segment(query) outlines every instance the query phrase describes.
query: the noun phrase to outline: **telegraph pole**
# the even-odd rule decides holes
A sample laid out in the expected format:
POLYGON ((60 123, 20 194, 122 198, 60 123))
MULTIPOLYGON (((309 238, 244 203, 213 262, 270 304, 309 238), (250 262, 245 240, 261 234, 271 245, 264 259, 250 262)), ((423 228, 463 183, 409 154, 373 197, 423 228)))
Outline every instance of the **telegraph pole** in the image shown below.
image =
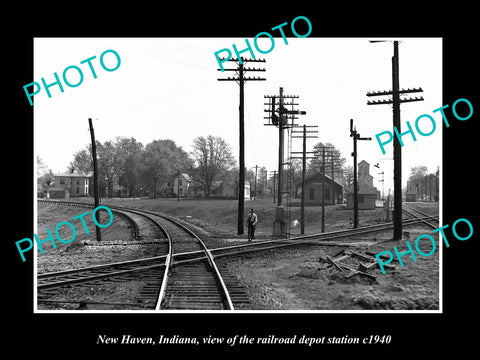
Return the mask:
MULTIPOLYGON (((318 136, 307 136, 307 133, 318 133, 318 130, 311 130, 307 131, 307 127, 309 128, 313 127, 318 128, 318 126, 314 125, 311 126, 303 125, 303 131, 302 129, 303 136, 291 136, 294 138, 303 138, 303 142, 302 161, 302 182, 301 205, 301 235, 305 234, 305 187, 306 167, 307 153, 315 153, 313 152, 306 152, 306 141, 307 137, 310 138, 315 138, 318 136)), ((292 133, 299 133, 299 131, 292 130, 292 133)), ((300 152, 292 152, 293 155, 300 152)), ((314 157, 309 157, 307 158, 311 159, 314 157)), ((294 158, 296 157, 291 157, 294 158)))
MULTIPOLYGON (((322 177, 322 217, 321 219, 322 233, 325 232, 325 186, 326 168, 325 159, 326 151, 331 151, 332 147, 330 147, 322 146, 322 155, 321 153, 322 158, 322 162, 321 171, 320 173, 322 177)), ((334 189, 335 186, 334 181, 332 176, 332 182, 331 184, 334 189)), ((319 156, 318 152, 316 156, 319 156)), ((333 152, 331 155, 333 156, 333 152)), ((332 169, 332 173, 333 175, 333 171, 332 169)))
POLYGON ((278 206, 282 206, 282 196, 283 178, 282 180, 284 161, 284 129, 291 128, 297 126, 292 122, 295 114, 305 115, 306 111, 294 110, 287 110, 284 106, 293 105, 291 106, 298 105, 293 99, 298 99, 299 95, 283 95, 283 87, 279 87, 278 105, 277 109, 276 102, 277 96, 264 95, 264 98, 270 99, 270 103, 266 103, 270 108, 263 110, 266 112, 270 112, 269 116, 264 117, 264 119, 268 119, 268 123, 264 124, 266 126, 274 126, 278 127, 279 133, 278 167, 278 194, 277 198, 278 206), (287 122, 289 115, 291 115, 292 123, 287 122), (292 102, 288 103, 283 102, 286 99, 291 99, 292 102))
MULTIPOLYGON (((245 177, 244 150, 244 83, 247 81, 262 81, 266 80, 265 78, 255 77, 245 77, 244 73, 248 71, 265 71, 265 69, 249 68, 244 68, 244 63, 251 62, 265 62, 265 59, 248 59, 240 58, 241 62, 239 59, 230 59, 227 61, 232 61, 237 63, 237 69, 224 69, 224 71, 236 71, 237 77, 220 78, 216 80, 221 81, 236 81, 240 88, 239 111, 239 178, 238 201, 238 218, 237 227, 238 235, 244 234, 244 217, 243 219, 244 211, 245 177)), ((217 70, 221 72, 221 69, 217 70)))
POLYGON ((354 150, 352 153, 354 160, 353 190, 354 196, 354 222, 353 227, 356 228, 358 227, 358 190, 357 167, 357 140, 371 140, 371 137, 366 138, 362 138, 356 130, 353 125, 353 118, 350 121, 350 137, 353 137, 353 142, 354 150))
POLYGON ((321 222, 322 228, 322 233, 326 232, 325 231, 325 167, 325 146, 323 146, 322 151, 322 224, 321 222))
POLYGON ((254 189, 254 199, 256 202, 257 198, 257 175, 258 165, 255 165, 255 172, 254 189))
POLYGON ((276 170, 271 172, 273 172, 273 191, 272 189, 273 197, 273 202, 276 203, 276 178, 277 172, 276 170))
MULTIPOLYGON (((398 41, 394 41, 394 54, 392 58, 392 91, 369 92, 366 96, 392 95, 392 100, 367 101, 367 105, 392 104, 393 108, 393 122, 394 132, 395 134, 395 128, 401 135, 400 116, 400 104, 404 102, 423 101, 423 97, 407 98, 400 98, 400 95, 407 93, 423 92, 422 88, 406 89, 399 90, 399 68, 398 41)), ((393 219, 394 225, 393 236, 394 240, 401 240, 402 236, 402 198, 401 181, 402 177, 401 166, 401 145, 398 136, 394 136, 393 146, 394 162, 394 212, 393 219)), ((380 41, 370 41, 373 42, 382 42, 380 41)))
MULTIPOLYGON (((91 137, 92 149, 92 153, 94 172, 94 204, 96 209, 99 205, 98 173, 98 168, 96 152, 96 144, 93 125, 91 118, 88 118, 91 137)), ((101 230, 99 226, 95 226, 96 232, 96 237, 97 241, 102 241, 101 234, 101 230)), ((97 222, 100 222, 100 214, 97 210, 96 217, 97 222)))
POLYGON ((299 98, 299 95, 283 95, 283 87, 279 87, 278 110, 276 106, 276 100, 277 96, 264 95, 264 98, 270 99, 269 103, 264 103, 269 107, 263 111, 271 113, 269 115, 263 118, 268 120, 269 122, 263 125, 270 126, 274 126, 278 127, 279 135, 278 166, 278 190, 276 214, 273 226, 273 236, 285 236, 287 232, 287 229, 285 225, 285 212, 282 206, 283 180, 284 154, 284 130, 290 128, 297 126, 294 122, 295 114, 305 115, 306 111, 294 110, 293 106, 298 104, 294 103, 294 99, 299 98), (283 99, 291 99, 291 103, 285 103, 283 99), (292 106, 292 110, 288 110, 284 107, 290 105, 292 106), (289 124, 289 117, 290 116, 291 121, 289 124))

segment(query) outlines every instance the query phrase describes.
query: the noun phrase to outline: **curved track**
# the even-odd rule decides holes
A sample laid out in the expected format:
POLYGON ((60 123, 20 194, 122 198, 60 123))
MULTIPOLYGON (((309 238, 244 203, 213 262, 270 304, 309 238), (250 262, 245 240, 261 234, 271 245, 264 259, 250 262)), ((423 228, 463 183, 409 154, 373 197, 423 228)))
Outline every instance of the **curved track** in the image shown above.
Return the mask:
MULTIPOLYGON (((42 291, 85 283, 91 284, 109 278, 131 279, 135 276, 141 276, 145 283, 137 299, 140 304, 135 305, 151 308, 154 303, 154 310, 171 309, 234 310, 234 305, 225 281, 210 252, 201 239, 189 229, 171 217, 151 212, 114 206, 109 206, 112 211, 121 213, 131 220, 134 224, 138 224, 138 216, 147 218, 154 223, 167 235, 167 247, 164 251, 164 255, 149 258, 119 262, 38 275, 39 302, 48 302, 48 293, 42 295, 42 291), (175 253, 188 253, 198 251, 203 253, 203 258, 194 264, 172 266, 172 259, 175 253)), ((246 295, 238 290, 238 284, 229 276, 229 287, 234 289, 236 294, 236 302, 241 304, 247 302, 246 295)), ((64 202, 42 201, 46 203, 56 203, 62 205, 92 207, 91 204, 64 202)), ((135 237, 139 236, 140 227, 136 225, 135 237)))
MULTIPOLYGON (((325 233, 293 237, 288 239, 268 240, 239 245, 210 249, 205 244, 196 234, 173 218, 163 214, 141 210, 115 206, 108 206, 114 211, 122 213, 138 224, 138 217, 147 218, 166 234, 168 247, 164 249, 162 255, 148 258, 94 266, 85 268, 38 275, 38 292, 68 285, 101 281, 108 278, 117 279, 130 279, 140 276, 145 284, 138 295, 136 304, 125 304, 147 309, 200 310, 233 310, 234 306, 248 304, 248 298, 234 277, 224 268, 219 269, 213 258, 231 256, 240 256, 250 253, 315 242, 319 244, 340 238, 367 233, 387 230, 393 228, 393 222, 325 233)), ((404 220, 404 226, 421 223, 436 228, 430 221, 438 221, 435 217, 417 211, 422 217, 414 214, 415 209, 407 208, 404 212, 413 218, 404 220)), ((93 207, 89 204, 72 203, 77 206, 93 207)), ((142 226, 137 226, 137 236, 141 236, 142 226)))

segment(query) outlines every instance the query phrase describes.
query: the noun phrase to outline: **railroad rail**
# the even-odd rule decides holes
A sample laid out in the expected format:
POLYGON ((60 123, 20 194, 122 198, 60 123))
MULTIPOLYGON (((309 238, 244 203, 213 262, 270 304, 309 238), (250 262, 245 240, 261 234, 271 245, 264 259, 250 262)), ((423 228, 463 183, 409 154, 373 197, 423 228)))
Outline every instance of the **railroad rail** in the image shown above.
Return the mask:
MULTIPOLYGON (((166 309, 209 309, 213 310, 226 309, 234 309, 234 303, 249 302, 236 280, 222 269, 224 276, 213 259, 231 256, 240 256, 245 254, 311 243, 325 244, 334 239, 386 230, 393 228, 392 222, 317 234, 297 236, 293 238, 258 241, 252 243, 209 249, 201 239, 188 228, 173 218, 166 215, 148 211, 115 206, 108 206, 114 211, 132 212, 149 218, 160 226, 168 237, 169 249, 167 254, 155 257, 111 264, 100 265, 93 267, 39 275, 39 290, 112 277, 141 274, 147 282, 140 296, 141 302, 147 304, 156 303, 155 310, 166 309), (56 277, 54 282, 47 280, 56 277)), ((422 217, 416 216, 410 212, 412 218, 402 221, 405 226, 430 221, 436 217, 429 215, 422 217)), ((88 204, 69 202, 57 202, 61 204, 77 206, 92 206, 88 204)))
MULTIPOLYGON (((281 239, 258 241, 251 243, 215 248, 209 249, 216 259, 217 258, 244 255, 257 252, 277 249, 285 247, 313 244, 324 245, 330 245, 331 241, 336 239, 382 231, 393 229, 393 221, 388 223, 365 226, 354 229, 346 229, 323 233, 293 237, 286 239, 281 239)), ((199 251, 194 251, 183 253, 173 255, 173 264, 186 264, 204 259, 204 255, 199 251)), ((407 219, 402 222, 404 226, 414 225, 423 222, 424 218, 416 218, 414 219, 407 219)), ((350 245, 354 245, 353 241, 350 245)))
MULTIPOLYGON (((116 214, 121 216, 126 219, 129 224, 129 227, 132 228, 132 239, 137 239, 141 238, 141 236, 138 223, 139 221, 133 217, 127 212, 117 208, 116 210, 111 209, 112 213, 116 213, 116 214)), ((65 205, 73 207, 77 207, 94 209, 95 207, 93 204, 80 202, 62 201, 55 201, 51 200, 37 199, 37 202, 42 204, 49 205, 65 205)))
POLYGON ((403 204, 402 209, 402 211, 413 219, 417 219, 424 224, 433 229, 437 229, 439 226, 439 216, 437 215, 430 215, 415 208, 407 205, 403 204), (433 222, 432 221, 437 223, 436 225, 431 223, 433 222))
MULTIPOLYGON (((112 210, 123 214, 127 212, 147 217, 163 230, 168 240, 168 249, 165 255, 142 259, 119 262, 38 275, 37 291, 41 291, 84 283, 91 283, 103 279, 130 276, 141 274, 146 284, 139 297, 143 302, 152 304, 152 299, 156 298, 155 310, 166 309, 215 309, 234 310, 234 305, 225 281, 211 253, 203 241, 192 231, 171 217, 152 212, 114 206, 108 206, 112 210), (175 251, 181 253, 190 252, 195 249, 205 255, 197 262, 184 266, 173 266, 172 259, 175 251)), ((238 283, 230 275, 228 284, 234 291, 237 303, 249 302, 245 294, 240 291, 238 283)), ((90 204, 69 202, 49 201, 41 200, 42 203, 83 207, 94 207, 90 204)), ((44 298, 39 298, 39 302, 49 302, 44 298)))

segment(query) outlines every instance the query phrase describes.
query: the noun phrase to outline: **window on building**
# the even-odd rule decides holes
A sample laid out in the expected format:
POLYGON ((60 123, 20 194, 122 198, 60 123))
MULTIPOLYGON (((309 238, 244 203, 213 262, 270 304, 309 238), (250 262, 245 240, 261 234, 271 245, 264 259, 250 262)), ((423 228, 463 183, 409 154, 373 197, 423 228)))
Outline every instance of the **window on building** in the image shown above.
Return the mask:
POLYGON ((357 195, 358 197, 358 203, 363 203, 364 201, 364 195, 357 195))
POLYGON ((65 185, 65 179, 60 179, 60 185, 65 185))
POLYGON ((79 188, 77 186, 76 190, 76 194, 79 194, 79 188))
POLYGON ((314 200, 315 196, 315 190, 314 188, 310 188, 309 191, 309 198, 310 200, 314 200))
POLYGON ((80 181, 78 179, 77 181, 77 185, 80 185, 80 181))
POLYGON ((182 186, 183 185, 182 180, 181 178, 179 181, 179 186, 182 186))

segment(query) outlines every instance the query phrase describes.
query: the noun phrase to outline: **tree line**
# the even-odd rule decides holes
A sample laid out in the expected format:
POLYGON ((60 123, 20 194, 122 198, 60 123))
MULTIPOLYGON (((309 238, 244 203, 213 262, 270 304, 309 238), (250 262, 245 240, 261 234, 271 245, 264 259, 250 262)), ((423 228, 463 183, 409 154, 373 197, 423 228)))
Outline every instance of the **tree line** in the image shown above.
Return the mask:
MULTIPOLYGON (((100 187, 103 196, 114 197, 114 188, 123 187, 127 196, 148 195, 156 196, 160 192, 167 182, 180 173, 188 173, 201 188, 205 196, 209 196, 211 186, 213 181, 228 178, 231 172, 235 172, 235 162, 230 145, 220 137, 210 135, 196 137, 192 145, 193 150, 189 153, 170 139, 155 140, 145 145, 133 138, 120 137, 104 142, 96 141, 96 148, 100 187)), ((74 153, 73 158, 66 171, 88 173, 93 171, 93 162, 91 148, 91 143, 84 148, 74 153)), ((37 173, 38 185, 50 185, 54 178, 52 171, 48 170, 42 159, 37 156, 37 173)))
MULTIPOLYGON (((133 138, 119 137, 102 143, 97 140, 96 145, 100 187, 103 196, 110 197, 117 196, 115 189, 123 186, 128 197, 149 195, 155 197, 160 194, 166 183, 170 181, 180 173, 186 173, 191 176, 196 187, 202 192, 205 197, 210 197, 213 186, 216 182, 227 182, 233 186, 235 194, 238 194, 239 169, 231 147, 222 137, 209 135, 196 137, 193 142, 189 153, 170 139, 155 140, 145 145, 133 138)), ((332 144, 319 142, 314 148, 316 155, 308 164, 306 170, 307 178, 324 171, 329 177, 333 172, 336 181, 345 178, 344 174, 352 172, 350 168, 344 166, 346 161, 332 144), (331 150, 323 165, 322 156, 318 152, 324 145, 331 150)), ((256 172, 254 167, 246 169, 245 180, 250 182, 252 196, 262 196, 268 193, 273 194, 274 190, 274 183, 272 173, 268 174, 267 169, 263 166, 258 166, 256 172)), ((73 154, 73 159, 68 166, 67 171, 88 173, 93 171, 93 162, 91 152, 91 143, 73 154)), ((292 195, 296 196, 301 183, 302 165, 301 160, 297 159, 292 161, 290 169, 293 182, 292 195)), ((37 159, 39 185, 53 181, 53 173, 47 171, 46 166, 41 159, 37 159)))

